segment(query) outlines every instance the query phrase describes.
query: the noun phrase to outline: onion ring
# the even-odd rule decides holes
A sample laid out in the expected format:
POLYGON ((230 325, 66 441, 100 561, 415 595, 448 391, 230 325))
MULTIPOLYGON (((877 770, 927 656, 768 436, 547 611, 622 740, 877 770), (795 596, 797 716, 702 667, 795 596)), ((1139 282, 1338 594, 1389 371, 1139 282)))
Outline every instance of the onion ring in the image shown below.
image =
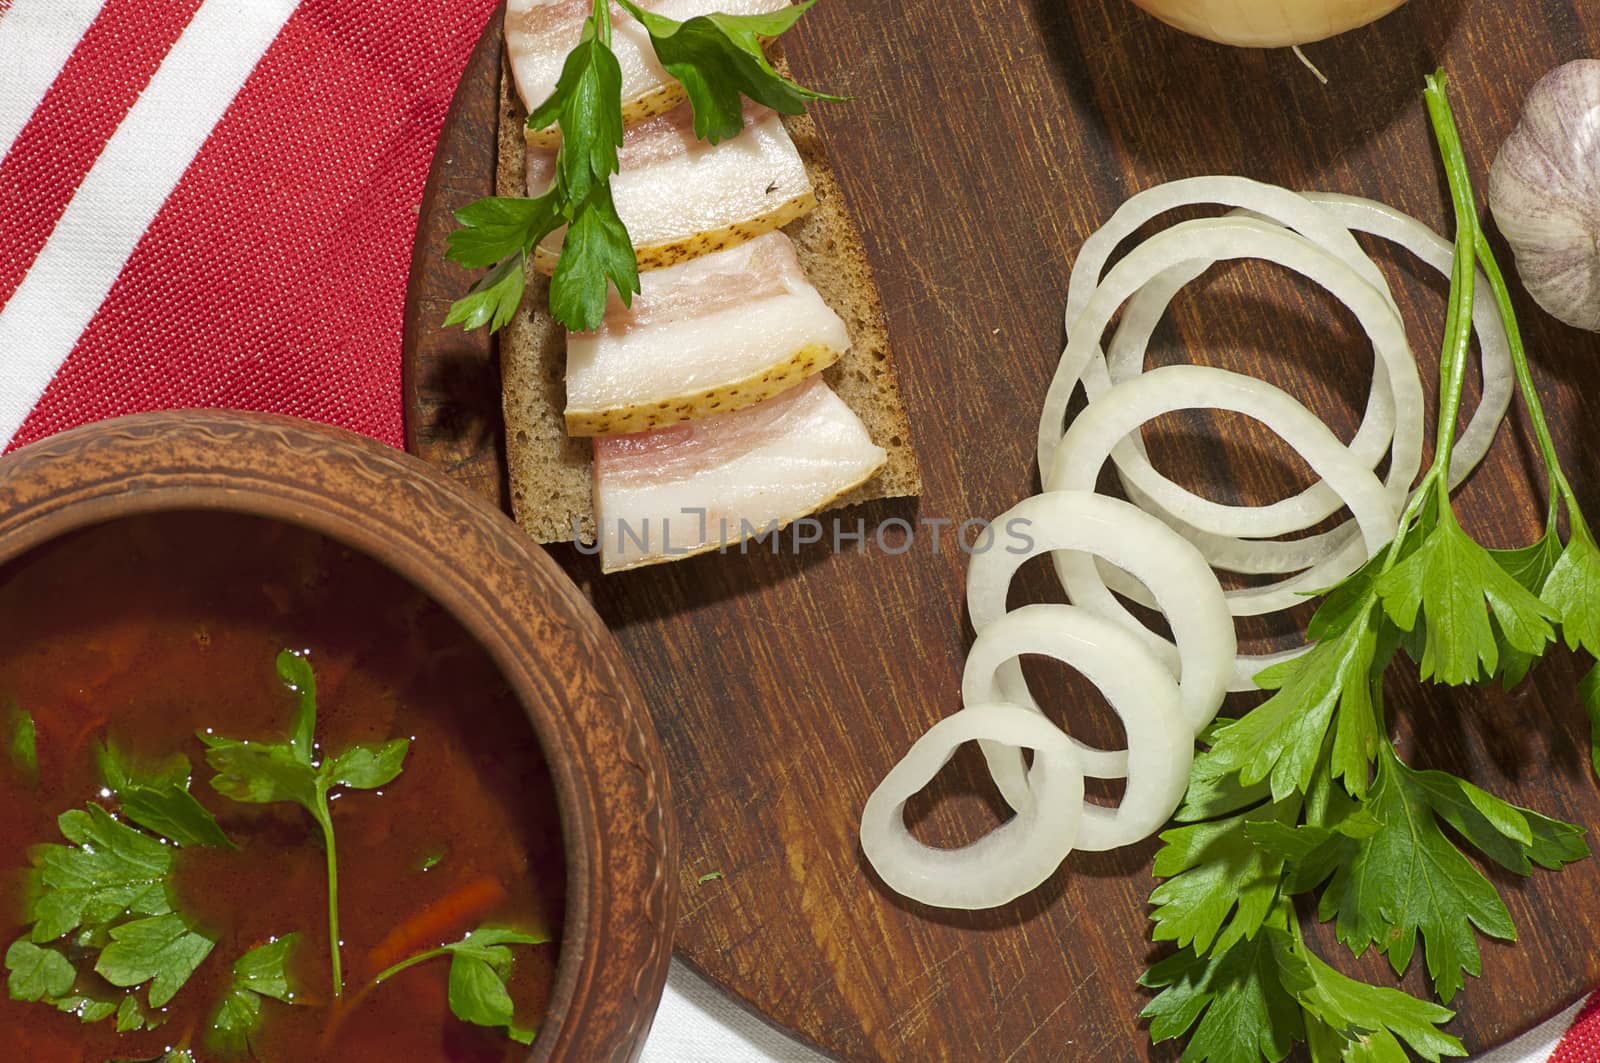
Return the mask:
POLYGON ((1060 866, 1077 841, 1083 810, 1083 780, 1072 745, 1061 731, 1036 712, 1003 703, 971 706, 941 720, 919 738, 870 795, 862 812, 859 835, 864 854, 888 887, 907 898, 938 907, 969 910, 1001 906, 1035 888, 1060 866), (969 846, 950 850, 927 847, 912 837, 904 822, 905 803, 932 780, 961 744, 980 738, 1034 750, 1034 765, 1030 778, 1033 797, 1013 818, 969 846))
MULTIPOLYGON (((1123 486, 1135 504, 1164 518, 1195 544, 1214 567, 1233 572, 1254 574, 1298 572, 1317 563, 1336 550, 1347 547, 1357 532, 1348 522, 1328 532, 1291 541, 1245 540, 1217 535, 1184 525, 1166 513, 1160 503, 1124 476, 1123 486)), ((1474 324, 1479 336, 1482 396, 1453 450, 1450 486, 1456 487, 1475 469, 1490 448, 1511 400, 1514 382, 1506 333, 1493 304, 1485 301, 1475 305, 1474 324)), ((1447 277, 1453 265, 1453 245, 1411 217, 1368 199, 1325 193, 1305 193, 1305 198, 1328 212, 1349 230, 1369 233, 1398 245, 1447 277)), ((1120 382, 1142 371, 1143 356, 1155 326, 1174 294, 1211 264, 1198 260, 1171 269, 1151 281, 1130 300, 1106 358, 1111 381, 1120 382)), ((1149 604, 1129 582, 1112 576, 1112 588, 1149 604)), ((1129 439, 1137 453, 1132 460, 1144 464, 1148 462, 1142 439, 1136 435, 1129 439)), ((1115 456, 1120 464, 1128 457, 1120 452, 1115 456)))
MULTIPOLYGON (((1115 444, 1150 419, 1160 414, 1198 407, 1229 410, 1254 418, 1285 440, 1349 506, 1362 533, 1361 549, 1337 554, 1306 572, 1275 585, 1228 592, 1229 608, 1236 615, 1257 615, 1292 607, 1303 600, 1301 591, 1318 582, 1314 589, 1330 586, 1347 576, 1392 538, 1399 514, 1392 498, 1370 469, 1364 467, 1316 416, 1286 393, 1258 379, 1204 366, 1175 365, 1153 369, 1117 386, 1079 414, 1061 444, 1047 490, 1090 490, 1115 444)), ((1140 623, 1113 597, 1090 556, 1064 550, 1053 553, 1056 572, 1072 601, 1102 616, 1114 616, 1127 625, 1140 623)), ((1238 675, 1253 674, 1259 665, 1250 656, 1237 657, 1238 675)))
MULTIPOLYGON (((1090 804, 1085 808, 1076 847, 1099 852, 1139 841, 1157 830, 1175 811, 1186 788, 1194 749, 1193 732, 1182 712, 1180 693, 1168 669, 1125 627, 1074 605, 1041 604, 1024 606, 989 624, 977 637, 968 656, 963 681, 963 702, 983 704, 1001 696, 998 669, 1026 653, 1044 654, 1074 667, 1098 688, 1123 721, 1129 741, 1126 759, 1127 788, 1116 808, 1090 804)), ((1019 813, 1045 800, 1017 747, 985 738, 979 741, 1001 794, 1019 813)))
MULTIPOLYGON (((1171 210, 1190 205, 1211 204, 1246 209, 1301 234, 1353 269, 1395 306, 1384 277, 1347 229, 1337 226, 1304 197, 1287 189, 1234 176, 1207 176, 1161 184, 1131 197, 1083 244, 1071 271, 1064 324, 1069 341, 1077 330, 1078 317, 1100 283, 1107 262, 1117 246, 1150 220, 1171 210)), ((1064 432, 1064 413, 1084 369, 1069 374, 1063 361, 1052 380, 1041 415, 1038 442, 1039 468, 1043 477, 1050 467, 1054 449, 1064 432)), ((1363 433, 1376 433, 1386 442, 1393 430, 1392 399, 1380 379, 1374 385, 1357 439, 1364 440, 1363 433)), ((1090 361, 1103 364, 1103 355, 1090 361)))
MULTIPOLYGON (((1005 615, 1008 590, 1017 570, 1031 557, 1059 550, 1083 551, 1106 559, 1138 579, 1166 618, 1175 635, 1176 647, 1141 625, 1130 628, 1179 680, 1181 710, 1194 735, 1213 720, 1231 681, 1236 648, 1233 623, 1220 587, 1198 552, 1164 524, 1126 502, 1080 490, 1044 493, 1025 500, 996 519, 994 524, 1012 530, 1020 521, 1027 530, 1028 546, 975 552, 969 564, 967 579, 968 612, 975 631, 981 633, 1005 615)), ((1086 774, 1100 778, 1119 778, 1127 775, 1127 752, 1097 750, 1074 739, 1086 774)), ((999 695, 1011 703, 1038 708, 1018 661, 1008 658, 994 672, 999 695)), ((1108 619, 1121 621, 1115 614, 1100 613, 1108 619)), ((1093 603, 1076 603, 1095 611, 1093 603)))
MULTIPOLYGON (((1272 260, 1319 283, 1349 307, 1371 339, 1377 358, 1391 383, 1396 416, 1387 483, 1399 506, 1419 470, 1423 429, 1423 400, 1420 376, 1401 321, 1390 300, 1338 259, 1291 231, 1253 219, 1227 218, 1183 223, 1151 238, 1113 267, 1084 308, 1062 358, 1062 367, 1087 366, 1098 352, 1098 338, 1115 311, 1153 277, 1194 260, 1197 250, 1220 261, 1245 257, 1272 260)), ((1158 475, 1129 440, 1114 448, 1123 474, 1145 495, 1154 497, 1166 511, 1211 533, 1257 537, 1294 533, 1337 512, 1341 503, 1338 493, 1320 482, 1289 498, 1261 506, 1228 505, 1201 498, 1158 475)), ((1348 450, 1370 470, 1382 452, 1362 453, 1353 442, 1348 450)), ((1091 408, 1104 392, 1099 383, 1086 378, 1091 408)))

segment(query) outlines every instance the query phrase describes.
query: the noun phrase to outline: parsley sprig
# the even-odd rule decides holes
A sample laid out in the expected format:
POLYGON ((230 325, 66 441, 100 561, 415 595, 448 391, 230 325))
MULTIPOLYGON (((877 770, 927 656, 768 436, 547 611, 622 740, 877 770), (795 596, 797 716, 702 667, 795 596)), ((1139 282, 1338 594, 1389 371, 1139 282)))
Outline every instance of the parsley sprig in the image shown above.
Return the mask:
POLYGON ((329 800, 335 791, 342 788, 368 790, 384 786, 400 774, 410 745, 406 738, 373 745, 357 745, 336 755, 316 760, 317 692, 314 672, 306 657, 284 650, 275 661, 279 678, 296 696, 296 712, 289 741, 276 743, 231 739, 203 731, 198 737, 207 745, 206 759, 217 772, 210 781, 214 789, 234 801, 259 804, 293 803, 307 809, 321 830, 326 856, 330 962, 334 997, 343 996, 343 976, 340 949, 337 847, 329 800))
MULTIPOLYGON (((1449 773, 1416 769, 1402 761, 1388 736, 1383 679, 1403 649, 1416 660, 1421 678, 1450 685, 1521 681, 1559 639, 1593 654, 1600 648, 1600 554, 1556 455, 1503 279, 1482 232, 1442 72, 1428 79, 1425 97, 1448 177, 1457 229, 1451 291, 1440 363, 1440 406, 1434 462, 1415 488, 1389 546, 1326 596, 1309 625, 1310 651, 1257 676, 1270 698, 1239 719, 1219 722, 1203 735, 1187 798, 1155 859, 1154 939, 1178 944, 1178 952, 1149 969, 1141 983, 1160 991, 1145 1011, 1154 1041, 1189 1035, 1184 1060, 1241 1063, 1281 1059, 1295 1042, 1308 1042, 1314 1061, 1405 1061, 1408 1051, 1430 1061, 1465 1054, 1459 1042, 1439 1029, 1454 1013, 1394 989, 1368 985, 1339 974, 1305 944, 1291 898, 1318 892, 1317 914, 1356 955, 1375 948, 1402 975, 1420 954, 1438 999, 1447 1004, 1481 966, 1477 936, 1515 940, 1516 930, 1496 887, 1467 853, 1524 876, 1587 856, 1583 829, 1508 803, 1449 773), (1461 527, 1450 496, 1449 473, 1470 338, 1476 269, 1482 267, 1506 326, 1521 391, 1549 473, 1550 509, 1543 537, 1520 550, 1486 550, 1461 527), (1565 545, 1558 536, 1562 512, 1569 530, 1565 545)), ((1596 767, 1600 771, 1600 669, 1597 665, 1580 689, 1594 724, 1596 767)))
POLYGON ((421 952, 391 966, 376 976, 372 985, 381 984, 405 970, 439 957, 450 956, 448 998, 452 1012, 459 1018, 478 1025, 501 1028, 513 1041, 531 1045, 538 1031, 521 1026, 515 1021, 513 1001, 507 988, 513 965, 512 945, 535 945, 551 943, 551 936, 543 933, 533 934, 506 928, 480 927, 459 941, 421 952))
MULTIPOLYGON (((620 66, 611 48, 612 20, 609 0, 595 0, 578 42, 567 58, 553 94, 528 114, 529 129, 558 128, 561 138, 552 185, 535 198, 486 197, 455 213, 462 227, 449 235, 446 258, 466 268, 490 270, 450 310, 444 323, 472 329, 487 325, 493 333, 509 323, 522 301, 535 250, 548 235, 567 227, 550 286, 550 312, 572 331, 590 331, 601 325, 611 287, 627 306, 640 288, 634 246, 612 198, 611 176, 619 171, 618 152, 624 138, 620 66)), ((785 114, 802 114, 809 99, 841 99, 797 85, 777 72, 762 52, 762 39, 776 38, 794 26, 815 0, 767 14, 738 16, 713 13, 679 22, 647 11, 628 0, 617 2, 643 25, 664 68, 682 84, 692 106, 696 135, 714 144, 743 129, 743 96, 785 114)))

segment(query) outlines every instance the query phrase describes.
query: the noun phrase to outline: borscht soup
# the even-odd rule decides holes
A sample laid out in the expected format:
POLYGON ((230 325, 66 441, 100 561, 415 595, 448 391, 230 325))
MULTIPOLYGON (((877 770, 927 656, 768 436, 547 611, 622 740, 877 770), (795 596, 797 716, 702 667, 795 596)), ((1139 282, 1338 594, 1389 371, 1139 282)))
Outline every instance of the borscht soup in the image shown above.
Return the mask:
POLYGON ((330 539, 284 524, 242 515, 182 512, 123 519, 68 535, 0 568, 0 942, 7 982, 0 999, 0 1059, 48 1063, 264 1061, 506 1061, 526 1058, 553 992, 566 880, 555 794, 532 724, 489 656, 445 610, 382 565, 330 539))

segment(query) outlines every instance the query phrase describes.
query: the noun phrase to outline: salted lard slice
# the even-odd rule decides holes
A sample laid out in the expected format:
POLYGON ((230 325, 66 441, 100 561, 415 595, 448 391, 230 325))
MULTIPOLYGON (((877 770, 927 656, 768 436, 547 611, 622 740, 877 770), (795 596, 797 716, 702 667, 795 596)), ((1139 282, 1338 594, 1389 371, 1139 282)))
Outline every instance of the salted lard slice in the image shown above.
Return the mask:
MULTIPOLYGON (((566 57, 580 41, 583 25, 593 9, 592 0, 508 0, 505 18, 506 47, 518 93, 528 111, 538 106, 554 94, 566 57)), ((612 7, 612 49, 621 67, 624 122, 631 124, 672 108, 686 98, 682 86, 661 67, 644 27, 613 2, 612 7)), ((790 0, 641 0, 641 8, 680 21, 715 12, 734 15, 765 14, 783 9, 790 0)), ((552 147, 559 143, 559 132, 554 127, 529 131, 529 143, 552 147)))
POLYGON ((611 572, 702 553, 780 528, 825 506, 873 476, 887 460, 886 451, 874 444, 857 415, 817 376, 802 385, 743 410, 638 434, 596 437, 594 445, 594 491, 602 568, 611 572))
MULTIPOLYGON (((619 154, 620 172, 611 179, 615 207, 633 242, 641 270, 656 269, 735 245, 779 228, 811 210, 817 204, 805 164, 776 111, 746 102, 743 132, 714 146, 695 137, 690 109, 685 105, 629 128, 619 154)), ((527 189, 532 197, 545 193, 555 176, 555 152, 529 148, 527 155, 527 189)), ((565 234, 565 228, 552 234, 534 250, 534 267, 548 274, 554 270, 565 234)))
POLYGON ((787 389, 834 363, 851 345, 847 327, 806 278, 790 238, 776 231, 741 245, 668 268, 641 274, 642 290, 626 308, 614 292, 599 330, 568 334, 565 417, 568 434, 579 436, 637 432, 745 408, 787 389))

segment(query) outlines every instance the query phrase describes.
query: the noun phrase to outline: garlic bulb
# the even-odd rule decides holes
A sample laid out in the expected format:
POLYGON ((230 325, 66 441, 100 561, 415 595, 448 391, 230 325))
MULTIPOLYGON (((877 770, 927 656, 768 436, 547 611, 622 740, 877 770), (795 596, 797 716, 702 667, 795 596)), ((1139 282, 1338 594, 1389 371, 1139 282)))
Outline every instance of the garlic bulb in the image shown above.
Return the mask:
POLYGON ((1562 66, 1544 77, 1529 94, 1521 120, 1502 147, 1491 171, 1489 197, 1495 221, 1513 250, 1519 274, 1530 294, 1545 310, 1568 325, 1600 332, 1600 60, 1578 60, 1562 66))
POLYGON ((1183 31, 1225 44, 1252 47, 1280 47, 1315 42, 1370 23, 1399 7, 1406 0, 1133 0, 1138 6, 1183 31))

